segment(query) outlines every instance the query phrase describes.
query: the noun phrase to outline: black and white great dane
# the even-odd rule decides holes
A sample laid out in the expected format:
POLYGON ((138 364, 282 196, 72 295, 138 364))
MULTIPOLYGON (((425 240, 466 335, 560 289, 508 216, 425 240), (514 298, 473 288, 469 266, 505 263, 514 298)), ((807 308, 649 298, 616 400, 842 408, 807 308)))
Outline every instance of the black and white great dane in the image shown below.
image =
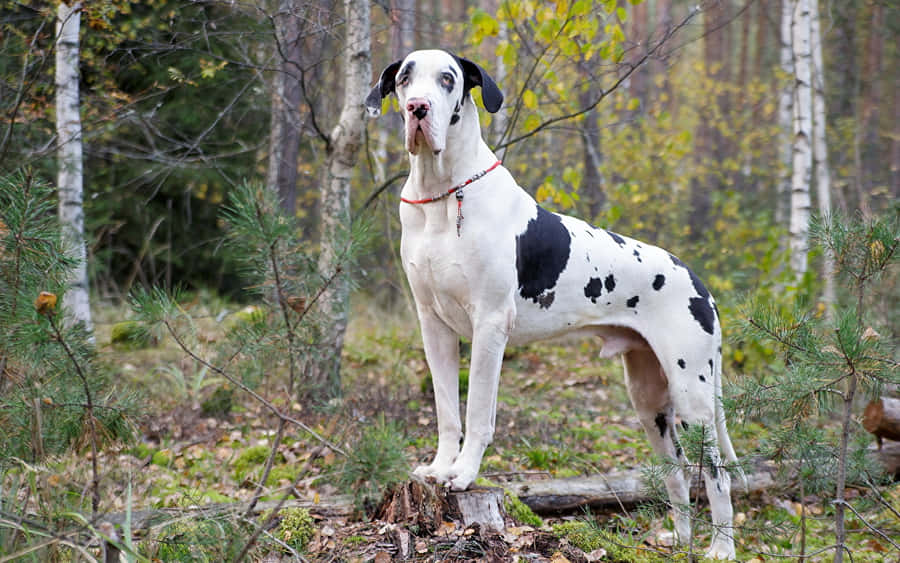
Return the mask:
MULTIPOLYGON (((418 467, 414 473, 463 491, 476 479, 484 451, 493 439, 500 369, 505 347, 572 333, 603 338, 601 357, 623 356, 628 393, 655 452, 678 463, 686 462, 676 434, 676 415, 685 424, 703 424, 715 446, 702 466, 715 529, 708 557, 734 559, 729 475, 721 466, 719 447, 728 461, 736 461, 721 405, 721 329, 714 300, 697 276, 678 258, 661 249, 541 208, 500 163, 482 138, 477 108, 469 92, 478 85, 486 110, 497 112, 504 97, 487 71, 470 61, 441 50, 420 50, 388 66, 365 101, 371 116, 379 114, 384 97, 396 93, 405 123, 405 143, 410 159, 410 173, 401 193, 401 258, 415 301, 436 401, 439 446, 431 464, 418 467), (458 381, 460 335, 472 340, 465 438, 462 442, 458 381)), ((682 471, 672 471, 664 481, 674 509, 675 534, 683 543, 691 532, 688 483, 682 471)))

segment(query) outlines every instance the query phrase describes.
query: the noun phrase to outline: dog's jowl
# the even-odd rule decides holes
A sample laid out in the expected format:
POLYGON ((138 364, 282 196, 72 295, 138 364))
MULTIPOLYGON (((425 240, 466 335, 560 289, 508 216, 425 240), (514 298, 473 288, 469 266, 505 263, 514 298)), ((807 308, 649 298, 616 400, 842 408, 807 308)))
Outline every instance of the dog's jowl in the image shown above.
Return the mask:
MULTIPOLYGON (((401 258, 414 298, 435 393, 439 440, 434 460, 415 473, 462 491, 477 477, 482 457, 494 434, 497 391, 504 347, 571 333, 598 337, 598 357, 622 355, 630 398, 655 452, 680 464, 686 463, 677 437, 676 416, 686 425, 702 424, 715 444, 704 461, 704 478, 715 530, 708 557, 735 558, 729 476, 721 459, 736 461, 721 405, 721 328, 713 298, 696 275, 680 260, 659 248, 590 225, 578 219, 545 211, 517 183, 482 139, 477 109, 470 92, 478 86, 486 110, 496 113, 502 105, 503 95, 485 69, 442 50, 417 51, 387 67, 365 102, 372 116, 379 114, 383 98, 396 94, 404 119, 403 141, 410 158, 410 172, 401 194, 401 258), (458 385, 460 335, 473 341, 463 442, 458 385)), ((673 471, 665 478, 679 541, 686 541, 691 532, 688 483, 682 471, 673 471)))

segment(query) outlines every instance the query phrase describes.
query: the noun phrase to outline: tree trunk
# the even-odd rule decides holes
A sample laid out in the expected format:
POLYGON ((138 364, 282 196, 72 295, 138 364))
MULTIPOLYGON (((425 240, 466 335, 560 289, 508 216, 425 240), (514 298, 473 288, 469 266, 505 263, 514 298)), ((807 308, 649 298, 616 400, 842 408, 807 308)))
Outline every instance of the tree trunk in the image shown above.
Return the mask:
POLYGON ((279 195, 283 211, 292 216, 296 213, 297 187, 297 169, 301 132, 300 106, 302 98, 300 75, 302 67, 303 29, 306 3, 298 0, 282 0, 273 19, 277 44, 278 70, 273 78, 271 120, 268 167, 266 186, 279 195))
POLYGON ((791 28, 794 74, 795 80, 793 122, 793 146, 790 217, 790 265, 796 275, 801 276, 806 272, 808 263, 808 227, 811 207, 810 188, 812 173, 811 127, 812 117, 810 19, 810 0, 793 0, 793 14, 791 28))
POLYGON ((792 0, 781 0, 781 15, 779 60, 782 76, 776 81, 780 85, 778 100, 778 119, 780 135, 779 144, 779 153, 781 164, 781 172, 776 190, 775 223, 779 226, 788 226, 789 219, 788 208, 789 201, 792 157, 792 136, 793 126, 792 122, 793 110, 793 70, 791 28, 792 14, 792 0))
POLYGON ((58 151, 58 170, 59 218, 64 239, 73 258, 77 259, 77 265, 73 268, 70 287, 66 293, 64 303, 67 322, 82 323, 88 331, 92 332, 86 250, 84 233, 82 132, 80 116, 79 85, 79 38, 81 2, 74 2, 71 6, 61 1, 58 7, 56 28, 58 39, 56 47, 56 120, 58 151))
MULTIPOLYGON (((823 217, 830 215, 832 211, 830 174, 826 135, 825 83, 824 76, 825 68, 823 63, 820 21, 818 7, 818 0, 810 0, 810 26, 812 55, 813 101, 813 163, 816 180, 816 190, 819 214, 823 217)), ((827 251, 823 254, 822 273, 825 285, 823 291, 822 300, 826 305, 829 315, 835 302, 834 257, 827 251)))
POLYGON ((346 32, 344 55, 344 69, 345 81, 343 107, 338 123, 331 133, 321 197, 321 254, 319 260, 319 270, 324 280, 333 280, 321 296, 319 310, 322 321, 321 345, 310 367, 313 385, 323 398, 340 396, 340 358, 347 322, 350 286, 346 273, 341 271, 349 243, 350 219, 350 181, 363 140, 365 117, 364 102, 371 77, 370 38, 370 6, 368 2, 345 0, 346 32))

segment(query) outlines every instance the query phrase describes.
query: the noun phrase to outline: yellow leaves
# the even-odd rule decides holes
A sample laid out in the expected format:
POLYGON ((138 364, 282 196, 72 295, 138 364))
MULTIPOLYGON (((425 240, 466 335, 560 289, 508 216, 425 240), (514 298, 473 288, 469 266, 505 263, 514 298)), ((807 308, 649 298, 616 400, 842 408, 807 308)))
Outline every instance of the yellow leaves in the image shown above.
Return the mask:
POLYGON ((499 33, 499 23, 493 16, 482 10, 478 9, 472 14, 471 21, 471 26, 473 33, 473 39, 476 44, 480 44, 484 37, 495 36, 499 33))
POLYGON ((636 98, 633 98, 628 101, 626 108, 629 111, 633 111, 639 108, 640 106, 640 99, 636 98))
POLYGON ((217 72, 223 69, 228 63, 228 61, 224 61, 217 62, 205 59, 200 59, 201 77, 205 79, 210 79, 214 78, 217 72))
POLYGON ((522 101, 524 106, 529 109, 533 110, 537 108, 537 96, 533 91, 529 89, 524 92, 522 96, 522 101))
POLYGON ((35 308, 40 315, 50 315, 54 314, 57 301, 57 297, 54 293, 42 291, 36 299, 34 303, 35 308))

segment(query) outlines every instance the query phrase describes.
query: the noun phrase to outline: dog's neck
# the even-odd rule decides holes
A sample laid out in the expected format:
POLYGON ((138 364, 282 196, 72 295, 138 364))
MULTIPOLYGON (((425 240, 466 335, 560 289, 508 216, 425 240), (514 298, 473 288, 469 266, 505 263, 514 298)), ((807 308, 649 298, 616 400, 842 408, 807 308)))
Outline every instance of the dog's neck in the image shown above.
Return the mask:
POLYGON ((410 153, 410 181, 404 190, 404 196, 415 199, 429 197, 441 192, 445 191, 493 165, 498 160, 482 138, 477 109, 470 97, 463 105, 459 120, 448 128, 446 146, 442 152, 435 154, 423 147, 415 155, 410 153))

